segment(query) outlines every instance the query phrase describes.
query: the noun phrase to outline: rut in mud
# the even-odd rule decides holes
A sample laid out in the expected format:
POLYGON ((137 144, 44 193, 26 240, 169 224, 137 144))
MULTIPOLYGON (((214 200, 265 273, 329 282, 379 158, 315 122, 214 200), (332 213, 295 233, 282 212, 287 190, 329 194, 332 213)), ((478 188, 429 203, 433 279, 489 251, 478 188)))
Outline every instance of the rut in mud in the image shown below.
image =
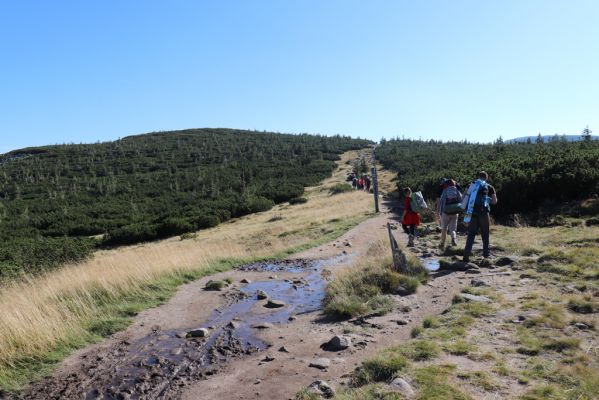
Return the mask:
POLYGON ((21 395, 21 399, 122 399, 177 398, 181 389, 189 383, 204 379, 218 372, 219 368, 231 360, 268 348, 269 344, 261 339, 258 332, 274 324, 282 324, 294 319, 295 315, 316 311, 321 308, 328 272, 325 267, 340 262, 349 257, 342 255, 331 259, 314 261, 298 260, 287 260, 279 262, 265 262, 237 267, 241 276, 249 271, 294 273, 293 278, 277 279, 274 275, 268 280, 249 283, 237 290, 227 291, 225 305, 215 310, 209 318, 199 326, 175 330, 161 330, 158 326, 147 336, 133 342, 123 341, 114 348, 91 359, 83 360, 79 371, 61 379, 45 380, 35 385, 21 395), (260 291, 265 292, 270 299, 282 302, 283 307, 269 308, 268 299, 259 299, 257 295, 260 291))

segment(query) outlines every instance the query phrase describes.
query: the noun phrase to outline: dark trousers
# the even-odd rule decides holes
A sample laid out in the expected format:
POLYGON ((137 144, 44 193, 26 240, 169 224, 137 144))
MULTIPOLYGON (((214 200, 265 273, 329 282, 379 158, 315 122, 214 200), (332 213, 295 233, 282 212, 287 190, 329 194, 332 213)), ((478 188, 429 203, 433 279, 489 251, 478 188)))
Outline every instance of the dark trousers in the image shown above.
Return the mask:
POLYGON ((402 227, 404 231, 406 234, 410 234, 414 236, 415 236, 415 231, 416 225, 408 225, 402 224, 402 227))
POLYGON ((489 236, 490 218, 489 214, 485 214, 478 216, 473 214, 468 227, 468 234, 464 252, 464 258, 467 259, 470 257, 474 241, 480 227, 481 236, 483 243, 483 256, 487 258, 490 254, 489 249, 489 236))

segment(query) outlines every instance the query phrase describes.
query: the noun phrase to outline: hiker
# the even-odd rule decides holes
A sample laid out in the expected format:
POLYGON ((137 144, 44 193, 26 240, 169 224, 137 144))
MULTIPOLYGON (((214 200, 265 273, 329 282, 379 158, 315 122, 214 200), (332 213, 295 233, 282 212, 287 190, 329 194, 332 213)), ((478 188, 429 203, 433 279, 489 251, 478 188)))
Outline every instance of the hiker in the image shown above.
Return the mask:
POLYGON ((356 178, 355 173, 352 180, 352 185, 353 189, 356 189, 357 187, 357 176, 356 178))
POLYGON ((365 177, 365 191, 370 192, 371 183, 371 179, 370 178, 367 174, 365 177))
POLYGON ((488 175, 484 170, 478 173, 477 178, 469 187, 463 200, 462 206, 465 210, 464 222, 469 223, 467 240, 464 251, 463 261, 468 263, 475 237, 480 229, 483 243, 483 257, 487 259, 490 255, 489 245, 490 205, 497 205, 497 196, 494 187, 487 183, 488 175))
POLYGON ((363 188, 363 179, 361 178, 358 179, 357 188, 358 190, 362 190, 363 188))
POLYGON ((402 220, 402 227, 405 233, 409 235, 408 247, 414 247, 414 240, 416 233, 416 228, 420 223, 420 216, 418 212, 413 211, 411 204, 411 198, 412 192, 410 188, 406 187, 404 190, 405 199, 404 202, 404 208, 402 220))
POLYGON ((451 242, 452 246, 457 246, 456 233, 458 216, 461 210, 462 196, 459 190, 459 185, 452 179, 446 179, 441 186, 442 190, 438 203, 437 210, 441 228, 441 238, 439 248, 443 251, 445 248, 445 243, 448 231, 451 237, 451 242))

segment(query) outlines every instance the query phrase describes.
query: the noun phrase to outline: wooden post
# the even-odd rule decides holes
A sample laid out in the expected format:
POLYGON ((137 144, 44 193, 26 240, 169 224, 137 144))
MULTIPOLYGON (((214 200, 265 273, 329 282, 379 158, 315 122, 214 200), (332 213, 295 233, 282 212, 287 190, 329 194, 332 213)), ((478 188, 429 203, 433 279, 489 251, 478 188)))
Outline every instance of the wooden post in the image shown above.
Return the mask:
POLYGON ((378 193, 378 186, 377 171, 375 167, 372 167, 371 170, 373 189, 374 200, 375 206, 375 212, 378 213, 379 211, 379 205, 378 200, 379 202, 378 193))
POLYGON ((393 260, 393 266, 394 270, 404 274, 408 274, 407 261, 405 255, 401 250, 398 245, 392 233, 391 224, 387 223, 388 232, 390 241, 391 248, 393 260))

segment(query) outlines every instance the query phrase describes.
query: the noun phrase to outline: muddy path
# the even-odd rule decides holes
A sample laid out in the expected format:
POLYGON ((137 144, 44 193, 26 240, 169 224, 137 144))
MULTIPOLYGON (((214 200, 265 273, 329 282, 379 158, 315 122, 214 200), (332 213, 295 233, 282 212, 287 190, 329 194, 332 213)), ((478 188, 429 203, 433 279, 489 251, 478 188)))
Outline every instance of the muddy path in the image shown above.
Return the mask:
MULTIPOLYGON (((196 281, 182 287, 166 305, 140 313, 129 328, 97 344, 78 351, 65 360, 53 375, 27 388, 18 399, 248 399, 252 398, 275 399, 291 398, 299 389, 317 379, 324 379, 336 384, 343 384, 347 376, 361 360, 380 348, 408 338, 410 330, 428 315, 441 313, 449 305, 454 294, 469 283, 470 274, 463 272, 436 275, 414 295, 404 297, 396 296, 395 310, 387 315, 352 322, 327 321, 320 311, 325 286, 331 270, 347 267, 366 254, 369 244, 384 232, 387 222, 395 222, 395 215, 386 206, 380 215, 363 222, 335 241, 301 253, 282 263, 264 263, 247 266, 196 281), (334 335, 348 332, 355 346, 338 353, 326 351, 321 346, 334 335), (205 291, 207 280, 230 278, 234 281, 225 291, 205 291), (320 369, 310 365, 318 358, 326 358, 330 365, 320 369), (258 299, 258 291, 266 292, 270 299, 258 299)), ((424 255, 431 251, 423 247, 415 250, 424 255)), ((403 235, 396 230, 398 239, 404 240, 403 235)))

